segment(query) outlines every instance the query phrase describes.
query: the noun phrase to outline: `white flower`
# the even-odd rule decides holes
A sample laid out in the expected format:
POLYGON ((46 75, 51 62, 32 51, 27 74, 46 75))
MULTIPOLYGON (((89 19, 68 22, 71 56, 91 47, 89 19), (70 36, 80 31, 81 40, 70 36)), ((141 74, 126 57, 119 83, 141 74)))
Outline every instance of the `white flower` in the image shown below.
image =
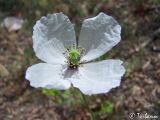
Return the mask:
POLYGON ((50 14, 45 17, 43 17, 38 21, 34 27, 33 34, 33 47, 37 57, 47 63, 40 63, 32 66, 28 68, 26 74, 26 79, 30 80, 30 85, 34 87, 41 87, 58 89, 62 90, 71 87, 71 84, 75 87, 80 89, 84 94, 89 95, 103 93, 108 92, 112 88, 116 87, 120 85, 121 78, 126 71, 122 65, 123 62, 119 60, 105 60, 98 62, 90 62, 101 56, 108 51, 114 46, 121 40, 121 27, 114 18, 103 13, 99 14, 95 17, 84 20, 81 31, 78 44, 79 48, 72 44, 76 44, 76 40, 74 28, 67 16, 62 13, 56 13, 54 14, 50 14), (71 47, 67 49, 66 47, 71 47))

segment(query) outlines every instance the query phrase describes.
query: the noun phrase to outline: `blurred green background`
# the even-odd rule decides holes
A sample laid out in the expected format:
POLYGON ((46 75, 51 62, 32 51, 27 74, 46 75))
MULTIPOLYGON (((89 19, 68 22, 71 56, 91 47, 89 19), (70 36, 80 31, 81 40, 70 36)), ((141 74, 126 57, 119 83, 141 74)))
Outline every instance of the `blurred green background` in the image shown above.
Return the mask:
POLYGON ((87 98, 89 105, 92 110, 96 114, 97 120, 120 120, 125 119, 129 120, 129 113, 140 113, 142 114, 147 113, 151 115, 156 115, 160 117, 160 0, 80 0, 0 0, 0 20, 2 24, 5 17, 12 16, 23 19, 24 23, 20 30, 12 31, 8 31, 5 27, 0 27, 0 120, 90 120, 90 115, 88 111, 85 107, 81 97, 77 90, 71 90, 62 91, 42 89, 35 89, 30 86, 28 81, 26 81, 24 77, 27 67, 39 61, 35 56, 32 47, 32 29, 34 24, 41 16, 45 16, 49 13, 62 12, 67 15, 75 26, 76 34, 78 38, 82 22, 85 18, 96 16, 99 12, 103 12, 114 17, 122 27, 122 41, 110 51, 100 58, 98 60, 115 58, 123 60, 127 71, 119 87, 112 89, 109 93, 91 96, 87 98))

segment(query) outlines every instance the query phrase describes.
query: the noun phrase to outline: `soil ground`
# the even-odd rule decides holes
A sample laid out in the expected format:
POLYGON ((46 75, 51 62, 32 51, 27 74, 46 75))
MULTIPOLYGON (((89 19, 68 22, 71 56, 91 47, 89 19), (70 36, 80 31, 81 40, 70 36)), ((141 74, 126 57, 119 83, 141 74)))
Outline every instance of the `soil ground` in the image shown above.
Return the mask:
MULTIPOLYGON (((160 9, 159 4, 153 3, 149 5, 150 2, 143 3, 137 4, 131 2, 126 2, 122 0, 122 1, 111 3, 113 2, 105 3, 99 3, 96 8, 100 11, 107 12, 116 18, 122 26, 122 41, 108 53, 104 57, 105 59, 110 58, 119 58, 123 60, 126 67, 127 71, 119 87, 113 89, 108 93, 99 95, 95 95, 87 98, 93 111, 98 112, 102 102, 106 100, 110 100, 114 104, 112 113, 106 114, 108 113, 98 114, 97 116, 97 120, 130 120, 129 115, 132 113, 139 113, 143 114, 147 113, 151 115, 156 115, 160 117, 160 38, 159 34, 160 24, 160 17, 156 12, 160 13, 160 9), (115 9, 114 5, 118 4, 115 9)), ((69 107, 62 103, 57 106, 53 104, 53 100, 57 98, 53 97, 48 97, 43 94, 41 90, 30 87, 29 82, 25 80, 25 72, 28 66, 38 62, 33 52, 32 47, 32 41, 31 34, 26 33, 23 29, 17 32, 9 32, 5 29, 1 28, 0 33, 0 120, 89 120, 89 114, 86 108, 81 104, 75 104, 69 107)), ((71 20, 76 22, 77 18, 71 20)), ((137 118, 133 118, 136 120, 137 118)))

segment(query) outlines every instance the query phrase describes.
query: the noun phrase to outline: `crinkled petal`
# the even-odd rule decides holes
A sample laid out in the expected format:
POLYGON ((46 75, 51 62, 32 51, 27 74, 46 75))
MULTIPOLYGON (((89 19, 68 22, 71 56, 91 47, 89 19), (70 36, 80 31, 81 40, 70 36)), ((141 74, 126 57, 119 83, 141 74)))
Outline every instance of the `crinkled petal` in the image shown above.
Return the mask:
POLYGON ((121 31, 121 27, 114 18, 103 13, 100 13, 95 17, 84 20, 81 31, 79 42, 79 46, 83 47, 86 51, 86 54, 83 56, 82 61, 90 61, 95 59, 101 56, 108 51, 114 46, 121 40, 121 35, 120 37, 121 31))
POLYGON ((61 52, 64 51, 64 47, 62 43, 58 40, 55 38, 52 39, 46 42, 37 49, 36 56, 42 60, 43 61, 48 62, 46 63, 57 64, 64 64, 66 60, 66 58, 65 58, 63 53, 61 52))
POLYGON ((61 58, 65 59, 63 55, 63 54, 65 50, 65 46, 69 46, 76 42, 76 40, 74 28, 69 19, 69 18, 62 13, 56 13, 54 14, 49 14, 45 17, 43 17, 39 20, 36 23, 33 29, 33 47, 36 54, 38 58, 46 62, 51 63, 59 63, 58 59, 54 59, 57 58, 61 58), (49 58, 48 55, 52 55, 49 58), (51 62, 51 58, 52 56, 52 60, 51 62), (51 44, 51 45, 48 44, 52 43, 51 44), (45 55, 46 53, 47 55, 45 55), (57 52, 59 53, 56 53, 57 52))
POLYGON ((62 79, 64 78, 62 74, 62 72, 64 68, 64 66, 60 65, 55 65, 44 63, 40 63, 35 65, 34 65, 28 68, 26 74, 26 79, 30 81, 30 85, 37 88, 39 87, 43 87, 51 89, 52 88, 61 90, 66 89, 68 89, 71 85, 71 84, 68 80, 62 79))
POLYGON ((121 79, 121 78, 125 72, 125 70, 123 66, 122 65, 122 61, 118 60, 104 60, 104 61, 92 63, 85 64, 81 67, 79 67, 77 74, 76 73, 74 77, 72 77, 71 81, 74 87, 76 87, 80 89, 84 94, 89 95, 102 93, 106 93, 107 92, 111 89, 116 87, 120 85, 121 79))

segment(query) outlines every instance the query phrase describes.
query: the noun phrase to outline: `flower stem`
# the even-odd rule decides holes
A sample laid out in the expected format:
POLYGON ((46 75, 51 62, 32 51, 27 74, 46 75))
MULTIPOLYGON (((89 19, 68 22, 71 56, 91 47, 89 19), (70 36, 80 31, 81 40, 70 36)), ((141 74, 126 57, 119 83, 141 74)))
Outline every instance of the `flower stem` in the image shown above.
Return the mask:
POLYGON ((90 108, 88 103, 84 94, 80 91, 81 95, 85 105, 90 113, 91 115, 91 120, 96 120, 95 116, 93 112, 90 108))

